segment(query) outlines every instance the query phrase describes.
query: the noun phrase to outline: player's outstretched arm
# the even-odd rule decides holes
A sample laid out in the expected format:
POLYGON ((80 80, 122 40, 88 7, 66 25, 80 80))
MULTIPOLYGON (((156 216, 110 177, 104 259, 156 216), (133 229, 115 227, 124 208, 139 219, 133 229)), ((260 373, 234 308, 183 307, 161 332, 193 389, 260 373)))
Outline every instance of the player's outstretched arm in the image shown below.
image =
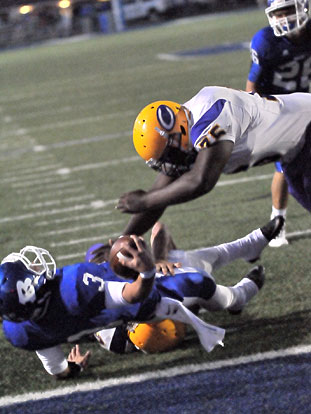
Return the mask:
POLYGON ((154 260, 151 252, 142 238, 137 237, 135 234, 131 236, 135 243, 136 247, 135 249, 128 244, 123 247, 131 257, 125 257, 119 260, 122 265, 129 267, 139 272, 139 275, 134 282, 125 284, 122 293, 123 298, 126 302, 131 304, 139 302, 145 299, 151 291, 153 284, 155 273, 156 272, 154 260))
POLYGON ((234 144, 230 141, 220 141, 214 145, 199 152, 193 167, 190 171, 184 174, 166 186, 162 188, 146 192, 140 191, 136 191, 124 194, 120 199, 117 208, 125 213, 139 213, 156 209, 164 209, 170 205, 186 202, 197 198, 211 191, 216 184, 231 154, 234 144))
MULTIPOLYGON (((123 232, 124 236, 125 235, 135 234, 139 236, 147 232, 159 219, 165 211, 165 207, 163 208, 158 208, 144 211, 139 213, 132 216, 123 232)), ((140 203, 140 198, 146 194, 144 191, 139 190, 137 191, 130 192, 122 195, 116 207, 118 209, 122 212, 130 213, 132 208, 137 209, 138 206, 135 205, 136 200, 140 203)), ((169 185, 175 178, 167 176, 161 173, 157 175, 157 176, 150 190, 150 192, 159 190, 169 185)))

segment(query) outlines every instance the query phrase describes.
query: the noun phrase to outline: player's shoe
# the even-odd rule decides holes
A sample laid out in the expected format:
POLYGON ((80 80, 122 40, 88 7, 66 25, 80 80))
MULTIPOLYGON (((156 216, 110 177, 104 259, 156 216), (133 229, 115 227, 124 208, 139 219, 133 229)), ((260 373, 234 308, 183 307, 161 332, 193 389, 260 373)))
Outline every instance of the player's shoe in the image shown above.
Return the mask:
MULTIPOLYGON (((265 237, 269 242, 274 239, 280 236, 285 226, 285 220, 283 216, 276 216, 271 220, 264 226, 260 228, 261 231, 265 237)), ((285 229, 284 231, 284 236, 285 234, 285 229)))
POLYGON ((288 239, 287 241, 286 235, 285 222, 283 226, 281 229, 281 230, 277 236, 269 242, 269 246, 272 247, 279 247, 284 246, 289 244, 288 239))
MULTIPOLYGON (((275 241, 279 236, 282 232, 284 228, 285 224, 285 220, 283 216, 276 216, 267 223, 267 224, 260 228, 261 231, 264 236, 269 243, 270 246, 271 241, 275 241)), ((260 255, 251 259, 247 259, 248 263, 253 263, 260 259, 260 255)))
MULTIPOLYGON (((265 280, 265 274, 264 267, 260 265, 258 265, 250 270, 245 276, 244 278, 246 278, 250 280, 255 283, 258 289, 258 291, 263 287, 265 280)), ((232 315, 237 315, 241 314, 244 308, 243 306, 241 309, 227 309, 228 313, 232 315)))
POLYGON ((265 280, 265 271, 263 266, 262 265, 258 265, 249 271, 250 272, 245 275, 245 278, 247 278, 251 280, 255 283, 259 290, 263 287, 265 280))

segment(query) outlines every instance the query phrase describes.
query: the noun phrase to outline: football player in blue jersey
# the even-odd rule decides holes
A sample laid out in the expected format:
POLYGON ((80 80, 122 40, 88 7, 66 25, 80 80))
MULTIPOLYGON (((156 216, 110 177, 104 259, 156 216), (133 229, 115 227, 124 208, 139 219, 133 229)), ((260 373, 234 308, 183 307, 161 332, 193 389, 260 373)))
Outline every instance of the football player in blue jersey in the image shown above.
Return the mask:
MULTIPOLYGON (((263 95, 285 94, 296 92, 309 92, 311 77, 311 22, 309 18, 309 9, 308 0, 268 0, 268 6, 265 11, 270 25, 258 31, 254 36, 251 42, 251 55, 252 61, 246 85, 246 90, 257 92, 263 95)), ((276 170, 271 184, 272 202, 272 217, 279 215, 286 217, 286 213, 288 201, 288 190, 281 164, 277 161, 276 170)), ((271 241, 270 246, 277 247, 288 244, 284 227, 278 238, 271 241)))
MULTIPOLYGON (((121 263, 131 269, 136 269, 137 275, 135 280, 125 281, 112 272, 108 262, 100 264, 88 261, 58 268, 49 252, 41 248, 27 246, 18 253, 12 253, 2 260, 0 267, 0 315, 3 319, 3 330, 5 336, 14 347, 36 352, 48 373, 59 378, 70 378, 78 374, 87 364, 89 353, 82 355, 77 345, 73 348, 67 360, 64 355, 60 345, 67 342, 76 343, 84 337, 107 328, 115 327, 130 322, 148 322, 169 319, 191 325, 197 333, 204 349, 211 351, 217 344, 221 344, 225 333, 223 329, 207 324, 186 308, 197 304, 211 311, 226 309, 232 313, 239 313, 248 302, 259 292, 264 282, 264 271, 262 266, 255 267, 236 285, 228 287, 216 284, 213 278, 205 268, 207 262, 214 268, 237 258, 242 258, 251 261, 259 256, 271 238, 277 234, 283 223, 281 218, 276 218, 260 229, 237 241, 206 250, 202 249, 188 253, 176 252, 175 257, 187 266, 195 265, 197 269, 190 267, 176 268, 174 276, 155 275, 156 270, 152 254, 142 239, 132 236, 136 246, 123 245, 131 257, 120 259, 121 263)), ((110 337, 109 349, 118 339, 110 337)), ((160 268, 167 265, 161 263, 160 268)))
MULTIPOLYGON (((178 268, 195 268, 198 272, 202 270, 208 274, 213 274, 214 270, 218 269, 238 259, 243 259, 249 262, 253 262, 260 258, 260 254, 269 241, 278 235, 284 223, 283 217, 278 216, 261 228, 257 229, 243 237, 229 243, 225 243, 215 246, 186 251, 177 249, 175 242, 164 224, 158 222, 152 227, 150 242, 153 255, 155 259, 157 272, 162 275, 174 275, 178 268)), ((94 335, 103 349, 118 353, 127 353, 137 349, 149 353, 168 351, 177 347, 185 337, 186 331, 185 325, 168 319, 154 323, 132 324, 119 326, 115 328, 101 330, 94 335)), ((86 255, 86 261, 96 260, 93 251, 99 244, 90 247, 86 255)), ((184 303, 194 311, 198 311, 200 307, 196 301, 192 307, 187 298, 184 303)), ((213 299, 218 309, 223 309, 225 305, 221 304, 216 294, 213 299)), ((238 315, 241 311, 235 311, 230 308, 229 313, 238 315)), ((228 289, 217 285, 218 293, 223 289, 228 289)), ((211 307, 212 301, 209 301, 209 310, 217 310, 211 307)))

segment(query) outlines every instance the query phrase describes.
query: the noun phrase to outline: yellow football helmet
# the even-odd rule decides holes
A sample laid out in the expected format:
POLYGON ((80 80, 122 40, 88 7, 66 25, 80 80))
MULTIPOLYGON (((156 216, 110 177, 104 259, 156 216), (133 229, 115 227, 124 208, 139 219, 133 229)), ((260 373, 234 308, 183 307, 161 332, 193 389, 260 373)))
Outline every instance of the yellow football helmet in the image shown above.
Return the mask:
POLYGON ((171 101, 156 101, 146 106, 138 115, 134 123, 133 132, 133 140, 134 146, 137 152, 146 162, 150 167, 156 170, 161 171, 168 175, 177 176, 190 169, 194 161, 194 151, 190 141, 190 137, 189 130, 191 126, 191 118, 190 113, 186 108, 175 102, 171 101))
POLYGON ((151 323, 143 323, 135 325, 129 332, 129 337, 132 343, 143 352, 148 353, 153 353, 169 351, 181 343, 185 336, 186 332, 186 328, 183 323, 174 321, 168 319, 159 322, 151 323))

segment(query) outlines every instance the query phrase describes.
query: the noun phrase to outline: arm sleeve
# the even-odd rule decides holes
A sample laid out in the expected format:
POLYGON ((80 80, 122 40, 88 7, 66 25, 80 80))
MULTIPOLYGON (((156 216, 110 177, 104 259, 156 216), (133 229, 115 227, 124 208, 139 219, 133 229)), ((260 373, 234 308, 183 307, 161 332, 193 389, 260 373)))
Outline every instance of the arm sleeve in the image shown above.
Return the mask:
POLYGON ((256 83, 262 71, 263 67, 263 60, 264 62, 263 56, 267 48, 263 30, 255 34, 251 42, 250 50, 252 63, 251 64, 248 76, 248 80, 252 82, 256 83))
POLYGON ((60 346, 54 346, 56 347, 47 348, 42 350, 36 351, 37 356, 38 356, 47 372, 51 375, 56 375, 61 373, 66 370, 68 366, 68 362, 64 355, 64 354, 60 346))
POLYGON ((105 283, 105 306, 107 309, 111 309, 123 306, 129 305, 129 303, 124 299, 122 294, 123 290, 124 287, 127 282, 121 283, 123 282, 115 282, 111 281, 105 283))

